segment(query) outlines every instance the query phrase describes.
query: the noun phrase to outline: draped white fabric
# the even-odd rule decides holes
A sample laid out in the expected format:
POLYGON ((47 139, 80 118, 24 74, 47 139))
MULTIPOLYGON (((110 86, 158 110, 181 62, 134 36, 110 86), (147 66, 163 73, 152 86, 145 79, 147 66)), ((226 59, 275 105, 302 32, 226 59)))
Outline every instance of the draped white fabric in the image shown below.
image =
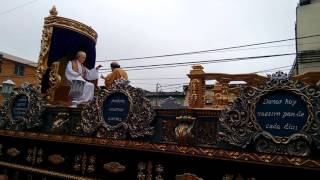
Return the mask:
POLYGON ((94 80, 98 79, 98 71, 94 68, 90 70, 84 67, 77 61, 78 72, 74 71, 72 68, 72 61, 69 61, 66 68, 65 75, 71 86, 73 80, 77 80, 84 81, 85 83, 82 94, 78 97, 72 99, 73 103, 78 104, 90 101, 93 98, 94 94, 94 84, 86 80, 94 80))

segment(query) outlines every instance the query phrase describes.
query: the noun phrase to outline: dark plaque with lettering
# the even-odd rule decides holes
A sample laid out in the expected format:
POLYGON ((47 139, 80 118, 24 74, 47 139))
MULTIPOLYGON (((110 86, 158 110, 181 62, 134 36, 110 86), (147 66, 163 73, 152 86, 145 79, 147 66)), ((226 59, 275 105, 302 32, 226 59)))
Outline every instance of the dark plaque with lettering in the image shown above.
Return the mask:
POLYGON ((11 107, 12 108, 11 113, 12 111, 12 121, 19 121, 25 118, 26 114, 28 110, 28 106, 29 102, 28 101, 28 97, 25 95, 18 95, 14 100, 11 107))
POLYGON ((306 123, 308 116, 308 109, 306 104, 304 100, 298 95, 290 91, 273 91, 261 97, 261 98, 256 105, 256 118, 258 123, 264 131, 266 131, 273 135, 282 137, 289 136, 300 131, 306 123))
POLYGON ((108 124, 112 125, 116 125, 121 122, 128 116, 129 110, 129 101, 127 96, 123 93, 119 92, 114 92, 116 93, 113 93, 107 97, 103 104, 103 115, 104 119, 108 124))

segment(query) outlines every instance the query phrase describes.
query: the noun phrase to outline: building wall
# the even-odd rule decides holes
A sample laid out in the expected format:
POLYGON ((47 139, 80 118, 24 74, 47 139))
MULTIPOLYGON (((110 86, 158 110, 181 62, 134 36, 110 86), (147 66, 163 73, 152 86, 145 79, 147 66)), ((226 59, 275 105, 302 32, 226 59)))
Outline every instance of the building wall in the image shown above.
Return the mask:
MULTIPOLYGON (((32 84, 36 84, 36 67, 24 64, 19 63, 8 59, 3 59, 2 62, 1 66, 0 79, 0 83, 2 86, 2 82, 8 79, 10 79, 17 85, 14 87, 20 87, 21 84, 25 82, 31 83, 32 84), (24 66, 24 74, 23 76, 17 75, 15 73, 15 68, 16 64, 18 64, 24 66)), ((2 102, 3 101, 3 97, 0 93, 0 102, 2 102)))
POLYGON ((320 36, 300 39, 301 37, 305 37, 315 35, 320 35, 320 0, 313 0, 306 3, 300 3, 297 8, 296 26, 297 48, 297 56, 293 67, 291 71, 292 75, 296 75, 305 73, 309 71, 320 71, 320 36))
POLYGON ((166 99, 172 97, 170 98, 174 98, 175 102, 176 103, 182 106, 184 105, 184 101, 185 97, 180 95, 177 96, 173 95, 163 95, 159 94, 158 96, 150 96, 146 95, 146 98, 149 99, 152 106, 160 106, 164 101, 166 99))
MULTIPOLYGON (((311 4, 300 6, 297 9, 297 23, 297 38, 302 37, 313 35, 317 35, 320 34, 320 0, 317 2, 312 2, 311 4)), ((320 37, 311 37, 313 38, 299 39, 297 41, 297 48, 298 52, 310 50, 320 50, 320 37)))

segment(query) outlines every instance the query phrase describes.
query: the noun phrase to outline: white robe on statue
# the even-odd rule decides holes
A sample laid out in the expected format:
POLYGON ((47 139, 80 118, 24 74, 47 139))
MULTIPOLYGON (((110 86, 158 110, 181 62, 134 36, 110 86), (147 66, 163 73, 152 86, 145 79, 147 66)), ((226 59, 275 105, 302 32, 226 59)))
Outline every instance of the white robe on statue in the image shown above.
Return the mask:
POLYGON ((69 61, 66 68, 65 75, 71 86, 72 84, 72 80, 80 80, 85 82, 85 83, 82 95, 78 98, 77 99, 73 99, 72 101, 74 104, 78 104, 90 101, 93 98, 94 94, 94 84, 86 80, 94 80, 98 79, 98 71, 94 68, 90 70, 89 70, 83 66, 77 61, 78 72, 74 71, 72 68, 72 61, 69 61))

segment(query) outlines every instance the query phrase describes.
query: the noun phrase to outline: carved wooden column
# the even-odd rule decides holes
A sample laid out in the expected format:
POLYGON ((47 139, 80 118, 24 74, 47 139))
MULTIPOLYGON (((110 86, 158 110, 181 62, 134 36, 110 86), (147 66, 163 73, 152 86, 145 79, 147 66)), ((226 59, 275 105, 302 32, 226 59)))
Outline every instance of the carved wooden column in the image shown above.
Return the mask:
POLYGON ((230 81, 223 78, 221 79, 217 79, 217 81, 214 86, 213 91, 214 95, 213 96, 213 108, 217 108, 219 109, 224 108, 227 104, 228 106, 229 98, 229 82, 230 81))
POLYGON ((219 82, 218 80, 214 85, 214 87, 212 91, 213 91, 213 108, 219 108, 221 107, 222 91, 222 86, 219 82))
POLYGON ((205 74, 201 65, 195 65, 191 67, 193 68, 188 75, 190 79, 188 94, 189 94, 188 101, 189 107, 192 108, 203 108, 205 104, 205 99, 204 101, 206 85, 205 84, 205 74))
POLYGON ((222 107, 223 107, 227 106, 229 101, 229 81, 224 79, 220 80, 220 82, 222 86, 222 105, 221 103, 222 107))

